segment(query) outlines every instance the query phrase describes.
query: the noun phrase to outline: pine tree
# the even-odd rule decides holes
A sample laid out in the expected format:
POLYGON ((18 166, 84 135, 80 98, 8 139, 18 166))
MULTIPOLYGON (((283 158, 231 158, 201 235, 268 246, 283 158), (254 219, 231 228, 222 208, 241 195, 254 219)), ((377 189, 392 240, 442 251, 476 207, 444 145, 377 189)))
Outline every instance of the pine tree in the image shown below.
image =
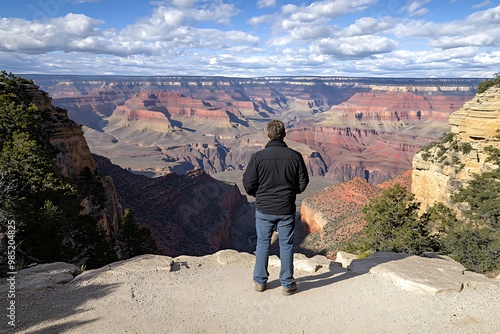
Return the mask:
POLYGON ((159 253, 156 243, 153 238, 149 229, 147 228, 140 228, 137 223, 132 211, 128 208, 126 208, 122 220, 121 229, 118 238, 119 246, 123 257, 127 259, 142 254, 155 254, 159 253))

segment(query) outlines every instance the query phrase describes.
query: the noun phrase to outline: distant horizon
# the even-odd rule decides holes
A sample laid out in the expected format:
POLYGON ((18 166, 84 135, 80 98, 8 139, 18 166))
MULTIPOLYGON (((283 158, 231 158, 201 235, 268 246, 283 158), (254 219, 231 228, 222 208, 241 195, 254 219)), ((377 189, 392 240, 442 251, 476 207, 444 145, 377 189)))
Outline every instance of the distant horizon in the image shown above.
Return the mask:
POLYGON ((78 77, 117 77, 152 78, 210 78, 237 79, 273 79, 296 78, 350 78, 354 79, 358 78, 363 79, 390 79, 399 80, 397 79, 406 80, 440 80, 444 79, 453 80, 486 80, 491 78, 475 77, 405 77, 361 76, 323 75, 288 75, 286 76, 282 75, 260 76, 240 76, 218 75, 145 75, 109 74, 69 74, 33 73, 15 73, 11 72, 15 75, 21 77, 26 75, 29 76, 78 77))
POLYGON ((423 78, 491 78, 499 71, 500 57, 500 3, 492 0, 215 0, 138 0, 125 2, 117 0, 27 0, 23 1, 4 1, 0 18, 0 64, 15 73, 45 73, 52 75, 101 75, 156 76, 214 76, 246 78, 277 76, 307 77, 312 76, 423 78))

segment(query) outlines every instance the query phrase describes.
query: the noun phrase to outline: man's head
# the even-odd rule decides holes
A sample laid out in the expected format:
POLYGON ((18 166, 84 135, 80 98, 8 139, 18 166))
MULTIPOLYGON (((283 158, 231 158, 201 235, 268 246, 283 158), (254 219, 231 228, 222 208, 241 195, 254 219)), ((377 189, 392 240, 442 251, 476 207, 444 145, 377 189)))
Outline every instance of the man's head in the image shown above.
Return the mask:
POLYGON ((286 135, 285 128, 284 124, 280 121, 276 120, 273 120, 267 124, 267 133, 270 140, 275 140, 282 141, 286 135))

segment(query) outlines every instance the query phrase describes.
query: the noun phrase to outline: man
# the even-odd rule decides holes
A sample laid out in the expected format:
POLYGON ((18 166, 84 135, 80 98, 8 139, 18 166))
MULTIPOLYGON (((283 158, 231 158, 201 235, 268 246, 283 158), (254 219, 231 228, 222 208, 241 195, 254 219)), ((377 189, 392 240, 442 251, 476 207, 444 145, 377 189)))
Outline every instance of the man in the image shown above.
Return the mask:
POLYGON ((293 276, 294 269, 293 264, 293 240, 295 227, 296 195, 304 191, 309 181, 308 173, 302 155, 298 152, 288 148, 283 140, 286 134, 284 124, 280 121, 274 120, 267 124, 267 134, 270 140, 264 149, 253 154, 243 175, 243 184, 247 194, 256 197, 256 226, 257 236, 256 259, 254 273, 255 291, 265 291, 269 273, 267 269, 271 237, 274 230, 278 230, 281 263, 280 276, 283 294, 289 295, 298 290, 293 276))

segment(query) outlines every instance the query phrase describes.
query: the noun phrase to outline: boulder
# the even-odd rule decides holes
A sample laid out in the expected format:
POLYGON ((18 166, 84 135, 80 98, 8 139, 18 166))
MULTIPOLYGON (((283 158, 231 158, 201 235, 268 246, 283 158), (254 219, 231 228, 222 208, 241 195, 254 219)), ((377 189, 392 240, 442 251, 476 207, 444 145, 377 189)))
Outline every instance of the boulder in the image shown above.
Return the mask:
POLYGON ((459 292, 468 287, 473 288, 480 285, 500 288, 499 280, 489 279, 483 275, 469 272, 459 263, 446 256, 436 255, 429 257, 424 257, 400 253, 380 252, 371 255, 365 259, 361 260, 353 260, 351 264, 348 268, 355 274, 359 275, 369 273, 379 276, 393 283, 404 290, 418 293, 434 295, 442 293, 459 292))

